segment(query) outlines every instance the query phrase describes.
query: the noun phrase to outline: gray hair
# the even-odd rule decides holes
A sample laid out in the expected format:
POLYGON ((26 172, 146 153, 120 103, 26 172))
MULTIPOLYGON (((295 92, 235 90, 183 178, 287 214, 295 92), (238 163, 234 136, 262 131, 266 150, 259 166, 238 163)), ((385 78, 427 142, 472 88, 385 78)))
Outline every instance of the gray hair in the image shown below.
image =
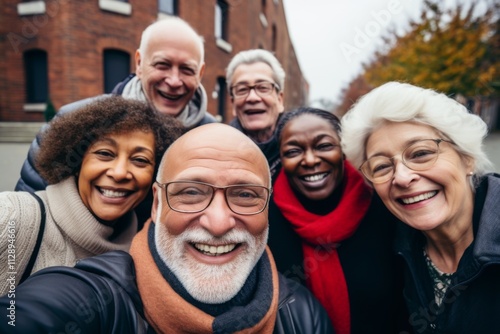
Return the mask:
POLYGON ((270 52, 266 50, 262 49, 253 49, 249 50, 242 51, 235 55, 230 62, 226 70, 226 82, 229 91, 230 89, 234 73, 236 69, 239 65, 246 64, 252 64, 261 62, 266 64, 270 66, 273 72, 273 79, 279 86, 280 91, 284 91, 285 79, 285 72, 282 66, 276 57, 270 52))
POLYGON ((469 113, 466 107, 449 97, 430 89, 426 89, 405 83, 389 82, 371 91, 359 99, 356 103, 344 116, 341 121, 342 129, 342 146, 347 158, 358 168, 366 158, 366 143, 369 136, 381 125, 385 122, 405 122, 410 121, 427 125, 433 127, 448 139, 454 142, 460 155, 472 158, 475 164, 474 169, 477 178, 485 174, 491 169, 492 165, 483 148, 483 140, 486 136, 488 131, 486 124, 479 116, 469 113))
POLYGON ((157 31, 160 29, 164 29, 163 33, 175 33, 175 31, 169 31, 167 30, 173 26, 177 29, 180 28, 184 28, 192 32, 194 40, 198 43, 200 52, 200 64, 204 63, 204 41, 203 37, 198 34, 191 25, 182 19, 176 16, 168 16, 168 17, 160 19, 151 24, 144 30, 142 34, 139 48, 139 52, 143 55, 145 54, 145 49, 153 32, 157 31))

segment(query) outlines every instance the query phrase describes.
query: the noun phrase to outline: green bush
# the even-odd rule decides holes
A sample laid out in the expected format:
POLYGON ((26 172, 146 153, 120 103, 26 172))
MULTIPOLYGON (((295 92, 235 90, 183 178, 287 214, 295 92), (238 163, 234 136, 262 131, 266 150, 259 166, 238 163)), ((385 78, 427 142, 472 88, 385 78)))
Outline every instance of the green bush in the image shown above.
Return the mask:
POLYGON ((56 112, 55 108, 53 104, 50 99, 47 102, 46 108, 44 112, 45 121, 48 122, 55 116, 56 112))

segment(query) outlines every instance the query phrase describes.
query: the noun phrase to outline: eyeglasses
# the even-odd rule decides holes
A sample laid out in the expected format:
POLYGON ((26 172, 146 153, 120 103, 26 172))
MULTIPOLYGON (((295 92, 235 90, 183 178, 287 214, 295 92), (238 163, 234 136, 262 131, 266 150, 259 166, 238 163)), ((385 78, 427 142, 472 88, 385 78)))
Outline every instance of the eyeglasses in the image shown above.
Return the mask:
POLYGON ((248 85, 244 83, 237 84, 231 87, 231 92, 234 97, 239 98, 246 98, 249 94, 252 89, 258 94, 261 98, 270 95, 275 88, 279 92, 279 87, 276 83, 264 81, 256 83, 255 85, 248 85))
MULTIPOLYGON (((416 171, 423 171, 432 167, 437 160, 440 152, 439 145, 442 142, 453 142, 443 139, 422 139, 414 142, 405 148, 401 154, 403 164, 410 169, 416 171)), ((383 156, 374 156, 364 162, 359 169, 367 179, 373 183, 383 183, 389 180, 393 177, 395 170, 395 166, 394 157, 391 158, 383 156)))
POLYGON ((216 190, 220 189, 224 191, 225 199, 228 206, 232 212, 242 215, 254 215, 262 212, 266 207, 269 201, 271 190, 263 186, 250 184, 232 185, 221 187, 215 186, 207 183, 195 181, 175 181, 162 184, 157 182, 159 186, 165 189, 166 198, 168 206, 174 211, 182 213, 197 213, 205 210, 213 200, 216 190))

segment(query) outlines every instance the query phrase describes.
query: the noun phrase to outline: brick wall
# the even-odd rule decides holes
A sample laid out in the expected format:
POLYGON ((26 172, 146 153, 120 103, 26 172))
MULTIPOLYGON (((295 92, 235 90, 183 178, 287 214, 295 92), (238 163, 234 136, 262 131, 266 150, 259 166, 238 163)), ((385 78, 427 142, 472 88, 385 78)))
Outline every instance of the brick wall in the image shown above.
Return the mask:
MULTIPOLYGON (((134 55, 139 43, 142 30, 157 19, 157 0, 129 0, 132 10, 131 15, 124 15, 99 9, 99 0, 45 0, 46 14, 20 16, 16 7, 20 1, 3 0, 0 9, 0 61, 0 121, 43 121, 43 112, 24 112, 25 96, 25 82, 23 64, 23 51, 35 48, 44 50, 48 53, 49 94, 56 108, 76 100, 103 93, 103 49, 113 48, 129 53, 131 61, 130 70, 135 72, 134 55)), ((205 38, 205 74, 202 81, 208 96, 208 111, 217 115, 218 103, 216 86, 217 78, 225 76, 225 68, 233 55, 242 50, 261 47, 275 52, 287 72, 285 103, 286 109, 305 104, 307 100, 307 83, 303 77, 289 37, 282 2, 268 0, 264 10, 261 1, 229 0, 229 26, 228 41, 232 48, 231 53, 217 46, 214 34, 214 12, 215 0, 179 0, 179 16, 188 21, 205 38), (260 20, 261 11, 265 11, 267 26, 260 20), (273 24, 277 36, 273 44, 273 24)), ((228 122, 231 118, 230 103, 227 97, 224 121, 228 122)))

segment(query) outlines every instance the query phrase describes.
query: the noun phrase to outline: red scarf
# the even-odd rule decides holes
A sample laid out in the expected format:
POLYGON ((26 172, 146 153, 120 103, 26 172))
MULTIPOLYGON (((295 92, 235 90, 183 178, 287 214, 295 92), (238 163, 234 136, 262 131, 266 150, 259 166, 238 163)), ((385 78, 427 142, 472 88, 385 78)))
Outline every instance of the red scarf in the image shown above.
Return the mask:
POLYGON ((307 283, 310 289, 327 311, 337 334, 350 334, 350 307, 347 286, 337 251, 338 244, 353 235, 368 209, 370 204, 372 191, 360 174, 349 162, 344 161, 344 180, 337 190, 342 192, 339 203, 335 209, 325 216, 317 215, 307 211, 295 196, 282 169, 279 174, 274 186, 274 201, 284 216, 294 227, 295 231, 303 240, 304 268, 307 283))

